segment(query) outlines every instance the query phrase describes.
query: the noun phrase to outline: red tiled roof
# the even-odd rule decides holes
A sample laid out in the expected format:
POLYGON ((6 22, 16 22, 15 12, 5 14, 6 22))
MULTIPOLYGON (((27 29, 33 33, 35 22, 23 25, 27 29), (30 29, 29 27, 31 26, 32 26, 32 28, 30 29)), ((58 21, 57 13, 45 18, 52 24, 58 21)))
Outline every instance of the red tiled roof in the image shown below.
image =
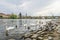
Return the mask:
POLYGON ((0 15, 10 16, 10 14, 8 14, 0 13, 0 15))

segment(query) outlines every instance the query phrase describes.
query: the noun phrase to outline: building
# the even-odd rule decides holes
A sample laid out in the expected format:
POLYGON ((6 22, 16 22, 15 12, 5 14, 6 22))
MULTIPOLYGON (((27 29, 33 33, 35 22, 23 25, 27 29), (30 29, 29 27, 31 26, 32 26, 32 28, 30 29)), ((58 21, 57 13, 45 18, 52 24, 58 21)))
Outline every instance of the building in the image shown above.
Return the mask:
POLYGON ((0 17, 7 18, 11 15, 9 14, 0 13, 0 17))

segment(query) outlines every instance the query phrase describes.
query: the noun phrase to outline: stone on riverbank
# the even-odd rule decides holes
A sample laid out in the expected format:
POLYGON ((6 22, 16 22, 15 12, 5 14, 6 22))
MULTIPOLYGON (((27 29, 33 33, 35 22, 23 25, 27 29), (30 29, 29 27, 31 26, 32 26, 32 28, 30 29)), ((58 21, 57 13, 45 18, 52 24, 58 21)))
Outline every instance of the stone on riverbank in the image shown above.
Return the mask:
POLYGON ((38 37, 39 40, 43 40, 43 37, 38 37))
POLYGON ((37 38, 38 34, 32 34, 34 35, 30 38, 37 38))
POLYGON ((16 40, 14 39, 7 39, 10 40, 16 40))

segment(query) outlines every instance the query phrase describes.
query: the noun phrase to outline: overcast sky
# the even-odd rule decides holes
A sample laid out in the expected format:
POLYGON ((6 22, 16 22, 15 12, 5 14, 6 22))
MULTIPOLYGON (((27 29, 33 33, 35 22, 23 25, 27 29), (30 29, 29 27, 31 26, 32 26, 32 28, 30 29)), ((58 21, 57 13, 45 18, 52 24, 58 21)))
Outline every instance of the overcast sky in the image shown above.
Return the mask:
POLYGON ((40 16, 40 15, 44 16, 49 15, 47 16, 51 15, 60 16, 60 0, 0 0, 0 14, 2 12, 3 13, 7 13, 8 14, 12 13, 19 14, 21 12, 24 16, 27 12, 27 15, 30 15, 33 16, 31 15, 36 16, 40 16))

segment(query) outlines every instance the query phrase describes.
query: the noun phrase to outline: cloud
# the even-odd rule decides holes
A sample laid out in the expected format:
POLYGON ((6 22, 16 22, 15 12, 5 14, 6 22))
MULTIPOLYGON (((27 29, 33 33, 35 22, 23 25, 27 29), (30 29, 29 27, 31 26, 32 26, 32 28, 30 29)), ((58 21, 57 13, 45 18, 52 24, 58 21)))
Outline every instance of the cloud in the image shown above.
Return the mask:
POLYGON ((27 2, 21 1, 22 3, 18 5, 17 5, 13 3, 8 2, 5 0, 0 0, 0 13, 1 11, 4 12, 9 13, 10 10, 10 13, 14 13, 18 14, 20 12, 26 12, 24 11, 28 8, 29 2, 25 1, 27 2))
POLYGON ((7 10, 10 10, 11 12, 16 11, 16 8, 17 6, 13 4, 7 2, 6 1, 3 1, 4 0, 0 1, 0 10, 3 11, 5 9, 5 11, 9 12, 7 10), (2 6, 2 7, 1 7, 2 6), (1 10, 2 9, 2 10, 1 10), (6 10, 7 9, 7 10, 6 10))
POLYGON ((55 15, 59 15, 60 11, 60 0, 16 0, 18 1, 15 0, 11 1, 13 0, 7 1, 9 0, 0 0, 0 13, 2 11, 3 12, 10 13, 14 12, 12 13, 18 14, 19 12, 23 12, 21 13, 25 15, 27 12, 28 15, 37 16, 44 15, 42 16, 54 14, 55 15))
POLYGON ((40 11, 36 12, 37 15, 43 15, 43 16, 47 15, 51 16, 52 14, 56 16, 58 16, 56 15, 60 16, 60 1, 58 1, 60 0, 56 1, 49 5, 45 7, 40 11))

